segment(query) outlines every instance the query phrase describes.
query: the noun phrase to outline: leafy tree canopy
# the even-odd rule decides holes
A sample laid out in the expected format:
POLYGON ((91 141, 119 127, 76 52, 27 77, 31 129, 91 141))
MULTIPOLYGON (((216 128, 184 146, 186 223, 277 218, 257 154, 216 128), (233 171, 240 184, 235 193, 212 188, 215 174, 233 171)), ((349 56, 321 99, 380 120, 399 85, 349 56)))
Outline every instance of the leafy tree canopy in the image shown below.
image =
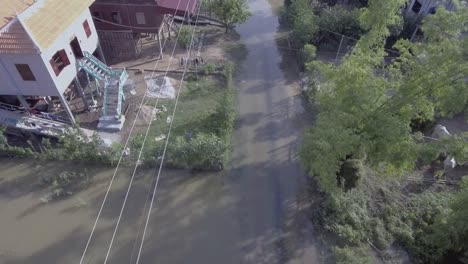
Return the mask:
POLYGON ((247 4, 246 0, 212 0, 211 7, 214 13, 219 17, 223 24, 227 32, 234 27, 234 25, 239 23, 243 23, 252 15, 247 4))
MULTIPOLYGON (((358 42, 349 56, 345 57, 339 66, 313 61, 309 62, 306 66, 312 79, 324 80, 312 92, 319 111, 315 127, 306 132, 301 156, 303 163, 312 175, 317 176, 323 188, 330 191, 336 187, 336 175, 343 161, 348 157, 362 159, 378 170, 394 175, 413 168, 416 160, 424 153, 429 153, 434 159, 437 154, 433 142, 429 143, 411 132, 410 126, 413 119, 433 120, 435 113, 445 116, 465 110, 468 102, 468 90, 467 83, 464 79, 468 74, 468 50, 467 40, 461 38, 461 32, 466 29, 468 15, 466 7, 452 13, 439 8, 436 14, 425 19, 423 28, 426 38, 422 43, 412 43, 406 40, 399 40, 395 46, 401 55, 390 63, 385 63, 386 51, 384 47, 385 40, 390 34, 389 27, 401 22, 401 8, 404 0, 372 0, 362 11, 360 18, 361 26, 368 31, 358 42)), ((442 141, 437 143, 446 147, 455 145, 442 141)), ((466 145, 466 140, 453 139, 466 145)), ((457 157, 463 161, 467 157, 457 157)), ((459 154, 464 151, 453 151, 459 154)))

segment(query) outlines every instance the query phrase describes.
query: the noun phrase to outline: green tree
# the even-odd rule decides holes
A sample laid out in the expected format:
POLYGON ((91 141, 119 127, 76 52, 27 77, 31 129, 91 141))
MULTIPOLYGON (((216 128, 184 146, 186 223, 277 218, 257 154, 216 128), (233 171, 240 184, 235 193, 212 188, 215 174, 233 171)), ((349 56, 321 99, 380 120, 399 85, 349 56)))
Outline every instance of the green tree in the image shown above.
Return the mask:
POLYGON ((213 0, 211 3, 211 8, 213 11, 219 18, 223 24, 224 28, 226 29, 226 33, 236 25, 234 24, 243 23, 251 16, 248 5, 246 0, 213 0))
POLYGON ((452 252, 457 254, 463 258, 468 259, 468 221, 465 219, 468 219, 468 178, 465 177, 462 183, 460 191, 455 195, 449 206, 450 209, 448 214, 442 214, 437 221, 433 228, 433 234, 429 235, 429 237, 433 244, 447 252, 452 252))
POLYGON ((346 9, 340 5, 335 5, 335 6, 323 9, 320 14, 317 22, 319 27, 321 28, 320 33, 320 38, 331 39, 337 39, 340 37, 335 33, 331 32, 336 32, 349 37, 355 38, 359 38, 363 31, 360 25, 359 19, 360 11, 359 9, 352 9, 350 10, 346 9))
POLYGON ((191 42, 191 37, 192 33, 189 27, 185 26, 181 26, 183 27, 179 30, 178 41, 178 43, 184 48, 188 48, 191 42))
POLYGON ((319 30, 317 26, 317 17, 314 13, 310 5, 308 0, 294 0, 291 5, 287 8, 286 13, 286 19, 291 27, 293 32, 294 37, 298 40, 303 44, 311 43, 315 40, 316 34, 319 30))
POLYGON ((404 1, 398 0, 372 0, 367 8, 363 8, 360 18, 361 26, 368 31, 358 42, 349 56, 345 57, 339 66, 312 61, 305 65, 312 79, 324 80, 312 93, 320 111, 315 126, 306 132, 301 158, 303 163, 312 175, 317 176, 323 189, 330 191, 336 187, 336 174, 347 157, 365 160, 368 164, 382 172, 394 175, 413 168, 416 160, 421 157, 421 153, 427 153, 426 143, 411 132, 410 126, 413 119, 432 120, 435 112, 445 115, 456 113, 465 110, 468 101, 467 82, 462 79, 468 75, 467 50, 467 41, 461 37, 461 32, 466 29, 468 15, 465 7, 451 13, 439 8, 436 15, 426 18, 423 29, 427 39, 422 43, 411 43, 405 40, 398 41, 395 47, 400 51, 400 57, 386 66, 385 59, 386 53, 384 47, 385 39, 391 34, 388 28, 402 22, 400 11, 404 1))

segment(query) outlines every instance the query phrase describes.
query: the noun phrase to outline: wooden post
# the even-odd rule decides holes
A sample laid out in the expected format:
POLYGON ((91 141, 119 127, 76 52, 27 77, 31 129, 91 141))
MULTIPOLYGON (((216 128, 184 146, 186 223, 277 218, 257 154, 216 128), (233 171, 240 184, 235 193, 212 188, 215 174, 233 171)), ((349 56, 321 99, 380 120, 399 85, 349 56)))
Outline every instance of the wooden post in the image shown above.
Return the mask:
POLYGON ((171 36, 171 32, 170 34, 171 30, 170 25, 167 20, 166 18, 165 23, 167 25, 168 33, 168 37, 170 40, 171 36))
POLYGON ((25 99, 23 95, 17 95, 17 97, 23 107, 27 110, 31 109, 30 108, 30 106, 25 99))
POLYGON ((160 50, 159 58, 162 59, 163 57, 163 50, 161 42, 160 32, 158 32, 157 35, 157 40, 159 44, 159 52, 160 50))
POLYGON ((80 96, 81 97, 83 102, 86 109, 89 109, 89 102, 86 100, 84 92, 80 82, 77 76, 74 79, 74 85, 76 89, 77 89, 80 96))
POLYGON ((60 101, 63 108, 67 114, 69 118, 71 123, 74 124, 76 123, 75 119, 66 99, 64 98, 62 94, 59 94, 58 96, 60 101))
POLYGON ((100 59, 101 59, 103 63, 107 65, 107 64, 104 54, 102 50, 101 44, 99 42, 98 44, 98 52, 99 50, 100 59))

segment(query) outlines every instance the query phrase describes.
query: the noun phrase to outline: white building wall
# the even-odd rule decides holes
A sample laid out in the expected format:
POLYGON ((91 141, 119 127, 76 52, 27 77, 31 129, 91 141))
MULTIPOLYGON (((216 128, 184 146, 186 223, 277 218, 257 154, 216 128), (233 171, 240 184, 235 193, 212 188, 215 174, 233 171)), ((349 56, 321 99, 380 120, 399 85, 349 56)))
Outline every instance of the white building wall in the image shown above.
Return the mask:
POLYGON ((47 50, 42 52, 41 56, 43 60, 49 75, 52 79, 58 92, 63 93, 73 80, 77 74, 77 64, 76 59, 71 48, 70 43, 76 36, 83 52, 85 51, 92 53, 96 50, 98 43, 98 36, 89 9, 86 9, 80 16, 47 50), (66 66, 57 77, 52 67, 49 62, 53 55, 58 51, 64 48, 70 61, 70 65, 66 66), (86 19, 88 21, 91 31, 91 36, 88 38, 83 27, 83 23, 86 19))
POLYGON ((43 60, 39 54, 0 54, 0 94, 5 95, 46 96, 57 96, 58 92, 52 79, 44 64, 43 60), (28 64, 36 80, 37 81, 24 81, 16 68, 15 64, 28 64))
POLYGON ((76 59, 71 49, 70 42, 77 37, 82 50, 92 53, 96 50, 98 43, 98 36, 89 9, 86 9, 73 24, 69 26, 57 40, 48 48, 40 54, 0 54, 0 95, 50 96, 56 96, 63 93, 73 80, 77 74, 77 66, 76 59), (65 48, 70 63, 60 73, 58 77, 56 75, 49 61, 56 52, 65 48), (23 81, 14 64, 28 64, 32 72, 37 81, 23 81), (83 22, 87 20, 91 30, 91 36, 88 38, 83 27, 83 22))

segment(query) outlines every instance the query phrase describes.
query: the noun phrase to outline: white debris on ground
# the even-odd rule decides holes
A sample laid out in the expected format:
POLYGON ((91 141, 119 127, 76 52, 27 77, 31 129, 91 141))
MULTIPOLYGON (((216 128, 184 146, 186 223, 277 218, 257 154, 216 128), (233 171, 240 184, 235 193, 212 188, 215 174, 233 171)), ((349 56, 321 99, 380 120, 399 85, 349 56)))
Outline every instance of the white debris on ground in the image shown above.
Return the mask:
POLYGON ((441 125, 436 125, 435 129, 434 127, 434 132, 432 133, 432 137, 439 139, 443 139, 452 137, 452 134, 448 131, 446 127, 441 125))
POLYGON ((444 160, 444 168, 447 169, 451 169, 455 168, 456 164, 457 165, 456 161, 453 157, 449 156, 444 160))
POLYGON ((118 143, 120 143, 121 139, 121 135, 118 133, 98 132, 91 130, 83 128, 81 128, 81 129, 86 136, 87 136, 89 140, 93 135, 95 133, 99 136, 103 143, 102 142, 102 147, 106 148, 110 148, 113 144, 118 143))
MULTIPOLYGON (((445 126, 439 124, 434 128, 434 132, 432 133, 432 137, 438 139, 446 139, 452 137, 452 135, 447 129, 445 126)), ((455 161, 454 157, 449 155, 450 156, 447 156, 443 163, 444 165, 444 169, 454 169, 457 164, 456 159, 455 161)))
POLYGON ((155 138, 156 143, 157 142, 165 139, 166 137, 166 135, 165 134, 161 134, 161 135, 155 138))
POLYGON ((147 89, 146 96, 150 98, 176 99, 175 98, 175 94, 176 94, 174 85, 175 81, 168 77, 160 77, 162 76, 150 78, 152 77, 150 76, 145 76, 144 79, 147 86, 147 89))
POLYGON ((166 123, 169 124, 172 122, 172 116, 168 116, 166 120, 166 123))
POLYGON ((129 147, 125 148, 125 150, 123 151, 123 155, 126 157, 130 155, 131 153, 130 148, 129 147))

